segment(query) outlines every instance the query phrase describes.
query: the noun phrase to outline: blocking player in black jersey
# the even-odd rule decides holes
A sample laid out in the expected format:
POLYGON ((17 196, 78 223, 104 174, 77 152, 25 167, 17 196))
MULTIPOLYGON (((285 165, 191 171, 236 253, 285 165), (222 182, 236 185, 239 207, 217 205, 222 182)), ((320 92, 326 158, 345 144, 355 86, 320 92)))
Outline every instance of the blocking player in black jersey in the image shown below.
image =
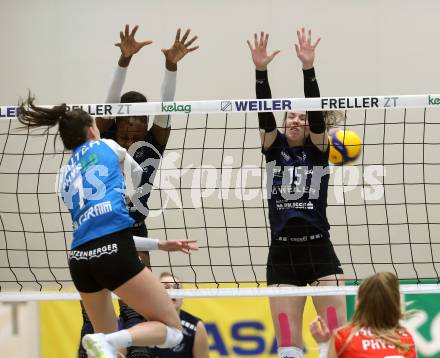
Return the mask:
MULTIPOLYGON (((133 235, 144 237, 149 235, 144 221, 148 214, 148 203, 156 172, 165 149, 171 130, 171 119, 169 115, 156 115, 149 130, 149 116, 138 116, 111 118, 97 118, 96 123, 102 134, 103 138, 113 139, 127 150, 131 149, 133 157, 143 170, 141 181, 139 188, 128 204, 130 217, 134 218, 133 235)), ((139 26, 135 26, 131 31, 128 24, 120 33, 120 42, 115 45, 120 48, 121 52, 106 99, 106 103, 126 103, 147 102, 147 98, 141 93, 134 91, 126 92, 121 96, 124 85, 128 67, 134 55, 147 45, 151 44, 151 41, 136 42, 135 35, 139 26)), ((176 87, 177 63, 188 53, 196 50, 198 46, 191 47, 197 36, 188 39, 191 30, 187 30, 181 37, 181 30, 177 29, 175 40, 170 48, 161 50, 165 56, 165 70, 164 77, 161 87, 161 101, 173 101, 176 87)), ((121 328, 129 328, 137 323, 143 321, 143 317, 120 301, 120 322, 121 328)), ((157 241, 157 250, 188 252, 194 249, 193 245, 194 241, 179 241, 157 241)), ((83 321, 81 336, 93 332, 93 327, 82 307, 83 321)), ((148 251, 137 252, 145 266, 149 267, 150 263, 148 251)), ((86 353, 81 344, 78 351, 78 358, 87 358, 86 353)), ((127 358, 134 358, 136 355, 130 355, 131 351, 129 347, 127 358)), ((145 351, 143 357, 148 357, 148 348, 144 347, 145 351)))
MULTIPOLYGON (((209 356, 208 338, 206 329, 201 319, 181 309, 183 301, 182 299, 172 299, 177 312, 181 320, 183 336, 183 338, 180 344, 170 349, 151 348, 151 358, 208 358, 209 356)), ((159 278, 166 289, 181 289, 181 284, 177 278, 172 274, 167 272, 162 272, 159 278)))
MULTIPOLYGON (((262 150, 266 160, 268 189, 268 201, 271 238, 267 264, 267 285, 273 286, 339 285, 343 283, 343 272, 330 240, 329 229, 326 213, 329 176, 329 144, 326 119, 329 114, 317 111, 307 113, 292 111, 285 114, 282 129, 278 130, 273 112, 258 113, 262 150)), ((302 330, 302 320, 306 297, 272 297, 269 302, 279 349, 278 353, 279 357, 303 357, 302 330)), ((263 33, 254 35, 254 44, 248 43, 256 70, 256 94, 258 99, 267 99, 272 98, 268 80, 267 66, 279 52, 267 53, 268 34, 263 33)), ((315 49, 321 39, 312 44, 311 31, 306 32, 303 28, 297 32, 298 42, 295 46, 297 55, 303 66, 305 97, 320 97, 314 69, 315 49)), ((326 317, 328 312, 335 312, 340 325, 346 322, 345 297, 331 297, 313 297, 314 306, 322 317, 326 317)))

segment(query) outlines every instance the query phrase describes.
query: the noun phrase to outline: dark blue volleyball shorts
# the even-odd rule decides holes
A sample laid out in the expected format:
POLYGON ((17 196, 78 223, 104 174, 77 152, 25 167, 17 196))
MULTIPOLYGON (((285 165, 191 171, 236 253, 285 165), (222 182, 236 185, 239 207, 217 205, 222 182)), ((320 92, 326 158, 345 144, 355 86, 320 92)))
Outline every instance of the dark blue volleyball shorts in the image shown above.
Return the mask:
POLYGON ((287 284, 289 285, 302 286, 318 282, 320 278, 334 275, 343 274, 340 262, 335 252, 328 233, 322 233, 310 230, 304 234, 303 230, 300 235, 288 230, 278 237, 273 239, 269 250, 266 275, 268 285, 287 284))

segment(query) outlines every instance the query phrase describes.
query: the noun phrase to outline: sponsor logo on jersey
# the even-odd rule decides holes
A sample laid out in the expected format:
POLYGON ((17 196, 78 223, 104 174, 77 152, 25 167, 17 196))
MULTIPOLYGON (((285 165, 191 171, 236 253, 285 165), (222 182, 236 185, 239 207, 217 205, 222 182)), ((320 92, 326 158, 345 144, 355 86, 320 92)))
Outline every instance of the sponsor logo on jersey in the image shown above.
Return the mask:
POLYGON ((69 255, 69 259, 80 260, 89 260, 93 258, 98 258, 102 256, 103 255, 110 255, 118 252, 118 245, 115 243, 111 244, 110 244, 91 250, 84 251, 80 250, 74 250, 70 251, 69 255))
POLYGON ((282 156, 284 160, 289 161, 291 159, 290 155, 285 152, 286 151, 281 151, 281 156, 282 156))
POLYGON ((73 222, 73 227, 74 231, 82 224, 89 220, 91 218, 106 214, 113 211, 111 201, 107 201, 105 202, 99 203, 95 205, 94 205, 88 209, 81 215, 80 216, 78 220, 73 222))

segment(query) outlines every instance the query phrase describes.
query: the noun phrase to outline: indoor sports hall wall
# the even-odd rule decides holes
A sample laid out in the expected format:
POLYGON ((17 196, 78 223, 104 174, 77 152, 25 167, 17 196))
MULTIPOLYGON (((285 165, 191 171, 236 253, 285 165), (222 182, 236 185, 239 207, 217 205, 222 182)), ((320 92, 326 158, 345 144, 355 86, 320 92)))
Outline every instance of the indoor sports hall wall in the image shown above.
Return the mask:
POLYGON ((50 104, 65 101, 73 103, 97 103, 104 99, 120 50, 112 45, 119 41, 119 32, 125 24, 139 24, 138 38, 155 41, 133 59, 125 88, 141 90, 152 100, 158 100, 163 64, 163 56, 160 49, 171 45, 177 27, 190 27, 199 38, 200 49, 183 60, 179 67, 177 100, 236 98, 254 97, 254 73, 246 40, 251 39, 253 32, 265 30, 270 33, 270 48, 282 50, 270 67, 270 76, 274 97, 303 96, 300 66, 293 49, 297 28, 304 26, 313 30, 315 36, 323 37, 317 52, 316 68, 323 95, 330 96, 436 93, 438 86, 436 71, 440 58, 440 51, 436 45, 439 5, 437 0, 412 1, 408 0, 331 1, 319 0, 303 2, 287 0, 268 1, 254 0, 231 1, 173 0, 159 3, 148 0, 134 0, 127 2, 112 0, 78 1, 23 0, 0 2, 1 26, 0 40, 2 48, 0 99, 2 105, 13 104, 30 89, 37 94, 40 103, 50 104))

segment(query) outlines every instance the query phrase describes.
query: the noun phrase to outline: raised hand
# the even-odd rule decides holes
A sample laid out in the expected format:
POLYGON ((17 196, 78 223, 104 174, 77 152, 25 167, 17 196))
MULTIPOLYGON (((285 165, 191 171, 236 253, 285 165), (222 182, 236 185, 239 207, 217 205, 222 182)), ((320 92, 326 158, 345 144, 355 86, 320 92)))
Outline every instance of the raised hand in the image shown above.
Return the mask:
POLYGON ((278 49, 270 54, 268 54, 267 50, 267 46, 269 34, 261 32, 260 37, 254 32, 254 47, 252 47, 251 42, 247 39, 247 43, 251 52, 252 58, 253 61, 257 70, 263 71, 267 69, 267 66, 280 51, 278 49))
POLYGON ((198 37, 194 35, 191 39, 187 41, 189 35, 191 30, 187 29, 181 39, 181 29, 179 28, 176 33, 175 40, 173 44, 170 48, 166 49, 162 49, 166 59, 167 64, 174 66, 177 66, 177 63, 187 54, 199 48, 199 46, 190 47, 198 37))
POLYGON ((147 41, 139 42, 135 40, 135 35, 138 29, 138 25, 137 24, 130 33, 129 25, 127 24, 124 31, 120 31, 120 42, 115 44, 115 46, 119 47, 121 51, 121 56, 127 59, 131 58, 135 54, 140 51, 143 47, 152 43, 152 41, 147 41))
POLYGON ((179 251, 184 253, 189 254, 193 251, 197 251, 198 249, 197 245, 192 245, 198 241, 196 240, 161 240, 160 242, 159 240, 158 248, 163 251, 179 251))
POLYGON ((319 316, 316 319, 311 322, 310 326, 310 330, 312 335, 318 344, 319 343, 324 343, 328 342, 331 336, 330 330, 324 320, 319 316))
POLYGON ((312 39, 311 30, 308 30, 307 35, 304 28, 299 29, 301 30, 297 30, 297 36, 298 42, 295 46, 296 53, 298 58, 299 58, 303 65, 303 69, 309 69, 314 66, 315 54, 315 50, 321 39, 322 38, 318 38, 312 46, 312 39))

